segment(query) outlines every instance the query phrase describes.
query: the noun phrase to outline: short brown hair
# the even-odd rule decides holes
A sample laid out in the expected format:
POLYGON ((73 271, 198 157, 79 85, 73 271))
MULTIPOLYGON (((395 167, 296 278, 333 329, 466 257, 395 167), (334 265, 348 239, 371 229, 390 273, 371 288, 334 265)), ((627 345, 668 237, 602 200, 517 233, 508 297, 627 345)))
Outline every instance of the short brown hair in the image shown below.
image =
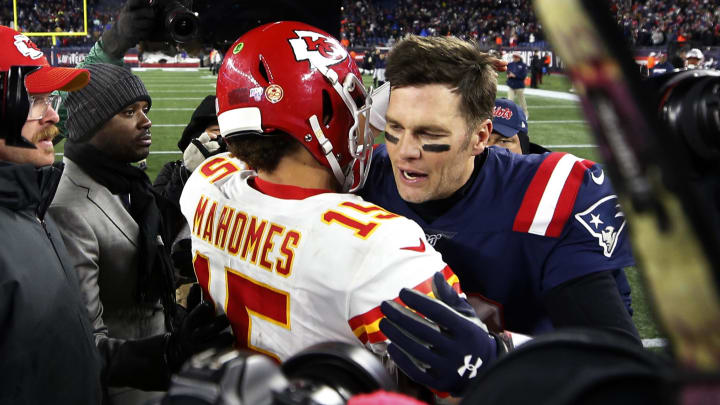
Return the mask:
POLYGON ((492 119, 497 87, 497 74, 494 69, 491 56, 479 50, 475 43, 462 40, 456 37, 422 37, 414 35, 408 35, 396 44, 389 53, 386 65, 386 79, 390 82, 392 87, 400 87, 433 84, 447 84, 461 97, 461 113, 465 119, 469 128, 473 128, 484 119, 492 119))
POLYGON ((228 149, 233 155, 247 164, 254 170, 260 170, 272 173, 277 167, 281 159, 285 156, 296 151, 303 146, 291 136, 281 132, 277 132, 270 135, 248 135, 236 136, 226 139, 228 149))

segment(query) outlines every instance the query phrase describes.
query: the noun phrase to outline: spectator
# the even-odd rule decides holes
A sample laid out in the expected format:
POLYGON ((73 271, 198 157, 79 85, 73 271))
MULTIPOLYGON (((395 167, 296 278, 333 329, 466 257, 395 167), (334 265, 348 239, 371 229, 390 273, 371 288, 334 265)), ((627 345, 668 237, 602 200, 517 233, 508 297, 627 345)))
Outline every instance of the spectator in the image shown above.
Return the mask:
POLYGON ((531 88, 538 88, 538 85, 542 84, 542 78, 543 62, 540 56, 539 51, 534 51, 532 56, 530 68, 531 68, 531 88))
POLYGON ((658 55, 658 61, 652 70, 651 75, 658 75, 673 71, 675 67, 667 61, 667 53, 661 51, 658 55))
POLYGON ((104 358, 117 364, 104 372, 104 385, 111 387, 109 394, 112 404, 138 403, 152 397, 152 393, 128 389, 165 390, 171 373, 175 372, 190 355, 215 343, 229 342, 230 336, 218 335, 228 324, 227 319, 215 318, 212 304, 206 302, 195 306, 187 316, 175 303, 175 283, 169 248, 171 227, 163 222, 161 212, 174 208, 165 199, 153 192, 147 174, 130 164, 148 155, 151 142, 150 121, 147 117, 151 100, 141 80, 126 69, 115 65, 99 63, 86 66, 92 77, 90 84, 80 91, 70 93, 66 100, 68 115, 64 162, 66 167, 50 210, 56 218, 80 279, 88 312, 95 331, 96 343, 104 358))
POLYGON ((0 251, 0 368, 4 372, 0 382, 0 404, 99 404, 102 398, 100 382, 101 362, 96 350, 76 274, 54 220, 47 212, 63 169, 63 164, 54 164, 52 140, 57 134, 57 98, 48 94, 55 90, 76 91, 87 84, 89 76, 86 70, 50 67, 42 52, 25 36, 5 26, 0 26, 0 79, 3 89, 17 89, 17 97, 3 97, 0 101, 0 178, 2 193, 0 200, 0 230, 3 236, 0 251))
POLYGON ((637 333, 613 278, 613 271, 633 264, 623 218, 617 211, 616 198, 600 167, 593 163, 560 153, 518 155, 484 145, 490 135, 497 79, 486 56, 468 43, 455 38, 410 36, 395 46, 388 57, 387 77, 392 86, 386 118, 386 144, 375 147, 372 168, 362 194, 370 201, 414 220, 425 230, 429 240, 458 275, 464 289, 487 314, 482 316, 490 328, 497 327, 528 334, 535 334, 566 326, 583 326, 616 329, 638 340, 637 333), (548 180, 555 171, 563 179, 558 186, 563 192, 547 207, 538 205, 542 197, 552 193, 548 180))
POLYGON ((385 82, 386 58, 386 54, 376 50, 375 64, 373 72, 373 83, 374 87, 382 86, 385 82))
POLYGON ((522 55, 518 52, 514 52, 512 55, 512 62, 508 63, 507 73, 508 99, 517 103, 523 109, 525 116, 529 118, 529 115, 524 94, 525 84, 525 79, 527 75, 527 66, 522 59, 522 55))
POLYGON ((702 64, 704 56, 702 52, 698 48, 694 48, 687 52, 685 57, 686 59, 686 67, 689 69, 698 69, 702 68, 702 64))

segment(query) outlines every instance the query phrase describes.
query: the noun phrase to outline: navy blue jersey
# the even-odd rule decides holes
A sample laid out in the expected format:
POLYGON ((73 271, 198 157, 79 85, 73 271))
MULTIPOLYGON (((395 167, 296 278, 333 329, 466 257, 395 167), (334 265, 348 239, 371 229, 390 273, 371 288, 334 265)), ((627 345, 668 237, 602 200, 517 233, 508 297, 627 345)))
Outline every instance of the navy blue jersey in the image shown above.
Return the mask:
MULTIPOLYGON (((619 269, 633 264, 626 223, 608 179, 599 164, 564 153, 554 153, 523 155, 514 154, 502 148, 488 147, 484 164, 462 198, 441 216, 427 223, 403 201, 397 190, 385 145, 379 145, 374 152, 371 171, 361 196, 387 209, 414 220, 422 227, 429 241, 458 276, 463 289, 468 295, 481 294, 499 306, 504 327, 512 331, 533 334, 551 330, 552 326, 541 300, 543 293, 569 280, 600 271, 619 269)), ((629 297, 629 287, 621 271, 620 291, 629 297)))

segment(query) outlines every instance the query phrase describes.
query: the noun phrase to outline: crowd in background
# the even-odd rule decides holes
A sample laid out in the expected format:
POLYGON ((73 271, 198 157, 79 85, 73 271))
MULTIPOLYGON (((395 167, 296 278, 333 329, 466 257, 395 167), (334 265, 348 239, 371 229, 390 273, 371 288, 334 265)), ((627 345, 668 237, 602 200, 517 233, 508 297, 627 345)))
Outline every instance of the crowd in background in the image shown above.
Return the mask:
POLYGON ((347 1, 344 7, 343 33, 353 47, 368 47, 380 45, 389 45, 408 33, 426 36, 452 34, 464 39, 474 39, 484 46, 503 46, 530 45, 543 41, 544 36, 532 10, 531 2, 526 0, 511 0, 507 1, 489 0, 447 0, 440 2, 428 0, 404 0, 382 1, 359 0, 347 1))
MULTIPOLYGON (((427 0, 346 0, 343 9, 342 31, 351 48, 390 46, 407 33, 422 35, 445 35, 452 34, 464 39, 475 39, 483 48, 523 46, 545 47, 544 34, 529 0, 446 0, 439 2, 427 0)), ((629 42, 637 46, 665 46, 671 43, 691 43, 695 46, 720 46, 720 9, 711 0, 611 0, 611 9, 629 42)), ((83 32, 83 0, 17 0, 18 21, 22 21, 19 29, 24 32, 83 32)), ((54 45, 50 37, 37 37, 35 42, 42 47, 57 46, 81 46, 93 44, 112 21, 122 1, 116 0, 87 0, 89 35, 76 37, 67 36, 59 37, 54 45)), ((5 1, 0 7, 0 24, 13 26, 13 6, 11 1, 5 1)))
MULTIPOLYGON (((51 1, 31 0, 16 0, 19 27, 15 27, 22 32, 84 32, 83 0, 55 0, 51 1)), ((108 28, 122 3, 118 0, 87 0, 88 26, 88 36, 59 36, 54 44, 51 37, 34 37, 32 41, 41 47, 60 46, 90 46, 96 42, 104 30, 108 28)), ((13 5, 12 1, 4 1, 0 8, 0 25, 14 27, 13 5)))
POLYGON ((654 0, 632 1, 614 0, 612 6, 612 10, 617 17, 618 23, 629 42, 637 46, 664 46, 672 42, 685 43, 692 43, 696 46, 720 46, 720 9, 715 1, 703 0, 654 0))

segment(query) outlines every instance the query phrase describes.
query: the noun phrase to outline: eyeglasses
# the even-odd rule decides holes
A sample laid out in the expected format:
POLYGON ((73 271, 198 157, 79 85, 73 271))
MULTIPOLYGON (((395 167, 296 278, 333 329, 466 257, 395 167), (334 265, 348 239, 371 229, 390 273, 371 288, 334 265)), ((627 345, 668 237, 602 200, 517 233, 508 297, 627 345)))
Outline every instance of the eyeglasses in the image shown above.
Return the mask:
POLYGON ((27 119, 30 120, 37 120, 42 119, 47 111, 48 107, 52 107, 54 111, 58 111, 58 109, 62 101, 61 95, 57 94, 45 96, 29 96, 30 106, 27 119))

